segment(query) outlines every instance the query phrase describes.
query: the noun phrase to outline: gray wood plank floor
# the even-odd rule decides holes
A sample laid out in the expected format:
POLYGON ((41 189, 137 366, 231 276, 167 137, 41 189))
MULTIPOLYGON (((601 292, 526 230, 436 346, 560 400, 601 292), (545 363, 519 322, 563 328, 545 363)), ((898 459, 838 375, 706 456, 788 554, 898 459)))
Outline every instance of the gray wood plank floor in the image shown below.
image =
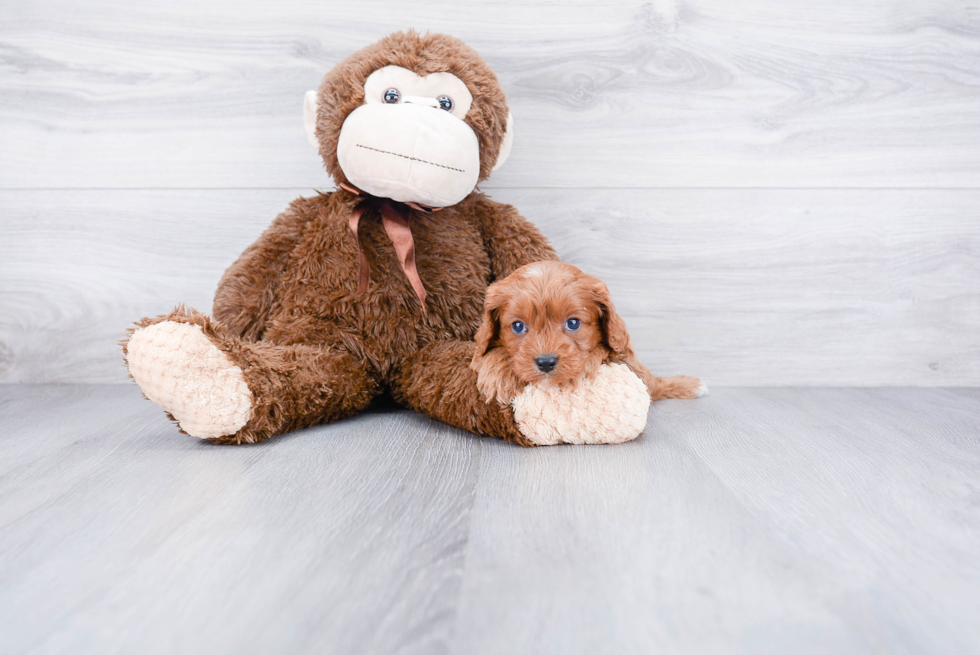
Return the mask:
POLYGON ((0 386, 0 652, 7 653, 758 653, 980 653, 980 391, 973 389, 716 389, 700 401, 664 401, 652 407, 646 435, 625 446, 524 449, 464 433, 410 412, 382 407, 349 421, 296 433, 252 447, 216 447, 181 435, 133 386, 0 386))

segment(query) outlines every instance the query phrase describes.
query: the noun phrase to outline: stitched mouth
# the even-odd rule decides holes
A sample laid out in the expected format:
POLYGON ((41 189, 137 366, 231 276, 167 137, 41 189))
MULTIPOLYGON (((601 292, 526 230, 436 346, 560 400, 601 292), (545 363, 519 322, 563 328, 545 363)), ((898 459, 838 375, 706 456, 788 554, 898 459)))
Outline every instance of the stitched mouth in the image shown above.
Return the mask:
POLYGON ((383 150, 359 144, 355 146, 380 153, 407 159, 458 172, 465 173, 465 170, 456 168, 410 156, 383 150))

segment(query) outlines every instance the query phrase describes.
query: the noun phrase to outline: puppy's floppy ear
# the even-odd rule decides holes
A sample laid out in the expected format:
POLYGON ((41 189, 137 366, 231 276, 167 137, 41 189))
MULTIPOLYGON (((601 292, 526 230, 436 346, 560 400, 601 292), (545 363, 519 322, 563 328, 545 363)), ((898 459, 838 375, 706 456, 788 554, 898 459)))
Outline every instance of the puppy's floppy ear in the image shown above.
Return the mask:
POLYGON ((503 284, 498 282, 489 286, 485 294, 484 309, 482 322, 475 335, 476 346, 471 365, 472 370, 479 370, 482 360, 489 350, 496 346, 499 340, 500 329, 499 318, 499 311, 504 302, 506 293, 503 284))
POLYGON ((633 356, 633 351, 626 325, 624 321, 615 310, 606 284, 597 278, 588 276, 591 294, 599 310, 599 322, 603 333, 604 341, 614 354, 625 356, 633 356))

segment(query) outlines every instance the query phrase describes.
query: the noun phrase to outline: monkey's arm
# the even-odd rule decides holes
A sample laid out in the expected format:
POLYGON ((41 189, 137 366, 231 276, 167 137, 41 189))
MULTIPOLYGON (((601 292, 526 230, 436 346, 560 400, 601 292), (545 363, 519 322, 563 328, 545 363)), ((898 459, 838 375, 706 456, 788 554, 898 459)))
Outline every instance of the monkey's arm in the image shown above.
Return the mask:
POLYGON ((224 326, 228 335, 252 341, 260 340, 275 299, 286 257, 301 237, 305 224, 311 217, 310 212, 304 210, 311 200, 299 199, 275 219, 271 225, 226 271, 219 282, 215 295, 212 313, 214 318, 224 326))
POLYGON ((480 195, 477 204, 477 212, 486 247, 490 255, 491 267, 495 280, 503 279, 522 266, 536 261, 547 260, 558 260, 558 256, 547 240, 536 227, 519 214, 513 206, 495 202, 480 195))

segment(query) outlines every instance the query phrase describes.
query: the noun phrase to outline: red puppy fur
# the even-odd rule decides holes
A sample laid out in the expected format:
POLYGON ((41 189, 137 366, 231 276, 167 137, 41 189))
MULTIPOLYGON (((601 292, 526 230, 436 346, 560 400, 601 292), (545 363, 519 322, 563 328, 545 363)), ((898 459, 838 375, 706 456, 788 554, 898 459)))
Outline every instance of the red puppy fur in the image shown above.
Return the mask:
POLYGON ((571 265, 555 261, 542 261, 523 266, 487 289, 482 323, 475 336, 476 348, 470 367, 478 373, 477 387, 487 403, 494 399, 507 405, 529 384, 573 385, 584 376, 593 376, 602 364, 619 363, 627 365, 646 385, 652 401, 667 398, 696 398, 703 394, 705 388, 697 378, 686 376, 657 378, 637 359, 624 321, 616 312, 605 283, 571 265))

